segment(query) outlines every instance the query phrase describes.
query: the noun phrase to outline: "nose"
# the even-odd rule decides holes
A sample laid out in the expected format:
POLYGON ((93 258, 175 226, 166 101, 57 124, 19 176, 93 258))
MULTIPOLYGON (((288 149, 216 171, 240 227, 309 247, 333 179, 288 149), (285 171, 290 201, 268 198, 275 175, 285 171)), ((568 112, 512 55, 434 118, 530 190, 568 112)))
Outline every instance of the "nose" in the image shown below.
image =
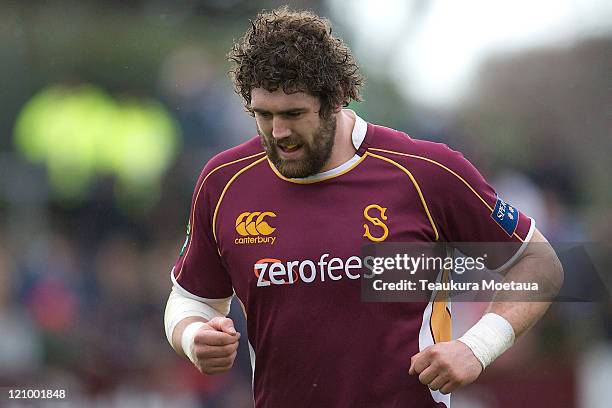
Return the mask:
POLYGON ((273 118, 272 125, 273 126, 272 130, 272 134, 274 138, 278 140, 287 137, 291 134, 291 131, 287 125, 286 121, 282 118, 277 116, 273 118))

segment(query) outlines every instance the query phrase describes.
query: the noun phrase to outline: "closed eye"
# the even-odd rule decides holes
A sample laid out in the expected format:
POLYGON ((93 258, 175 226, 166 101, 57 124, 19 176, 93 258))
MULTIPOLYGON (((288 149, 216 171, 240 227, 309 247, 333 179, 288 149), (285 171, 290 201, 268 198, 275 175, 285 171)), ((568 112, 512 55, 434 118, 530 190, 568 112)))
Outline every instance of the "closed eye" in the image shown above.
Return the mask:
POLYGON ((288 112, 284 115, 288 118, 297 118, 303 113, 301 112, 288 112))
POLYGON ((255 115, 258 117, 265 119, 270 119, 272 117, 271 113, 267 112, 263 112, 257 111, 256 110, 255 115))
MULTIPOLYGON (((278 114, 287 119, 296 119, 300 117, 304 112, 303 111, 299 111, 295 110, 297 111, 289 111, 279 112, 278 114)), ((273 113, 267 111, 259 110, 254 110, 255 116, 261 119, 265 119, 267 120, 272 118, 273 117, 273 113)))

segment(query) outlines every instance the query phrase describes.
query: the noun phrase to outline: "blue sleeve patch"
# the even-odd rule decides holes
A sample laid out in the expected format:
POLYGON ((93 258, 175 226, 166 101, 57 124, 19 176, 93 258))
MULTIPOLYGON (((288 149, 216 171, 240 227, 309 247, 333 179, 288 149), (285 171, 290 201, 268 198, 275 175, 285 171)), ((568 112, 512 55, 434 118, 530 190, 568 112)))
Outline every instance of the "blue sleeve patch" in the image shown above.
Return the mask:
POLYGON ((519 218, 519 214, 518 210, 509 204, 505 203, 498 195, 496 204, 491 216, 504 230, 511 237, 515 231, 517 227, 519 218))

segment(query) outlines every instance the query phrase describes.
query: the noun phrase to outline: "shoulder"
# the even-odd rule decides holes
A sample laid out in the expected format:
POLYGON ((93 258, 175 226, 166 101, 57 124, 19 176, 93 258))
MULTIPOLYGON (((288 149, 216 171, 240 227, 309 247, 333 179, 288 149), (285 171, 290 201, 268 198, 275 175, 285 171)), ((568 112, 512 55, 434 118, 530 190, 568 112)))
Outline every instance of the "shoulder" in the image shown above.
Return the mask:
POLYGON ((470 176, 475 170, 474 166, 467 160, 461 152, 452 149, 446 144, 412 138, 404 132, 382 126, 370 124, 374 133, 367 151, 372 155, 384 157, 397 163, 412 171, 420 173, 424 172, 434 176, 470 176))
POLYGON ((244 168, 255 164, 264 160, 266 156, 259 137, 255 137, 245 142, 228 150, 221 152, 212 157, 203 168, 198 179, 198 185, 203 183, 212 184, 224 183, 244 168))

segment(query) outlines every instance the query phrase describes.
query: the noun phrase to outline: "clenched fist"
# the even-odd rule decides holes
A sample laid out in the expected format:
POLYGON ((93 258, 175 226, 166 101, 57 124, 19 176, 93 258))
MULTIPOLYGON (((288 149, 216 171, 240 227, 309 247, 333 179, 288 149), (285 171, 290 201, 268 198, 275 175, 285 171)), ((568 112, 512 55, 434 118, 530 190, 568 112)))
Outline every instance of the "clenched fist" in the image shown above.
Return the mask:
POLYGON ((236 331, 232 320, 224 317, 215 317, 206 323, 197 330, 192 345, 192 354, 195 358, 194 363, 201 373, 208 374, 217 374, 226 372, 232 367, 236 357, 240 334, 236 331))
POLYGON ((482 366, 469 347, 460 341, 455 340, 453 341, 435 344, 412 356, 409 372, 410 375, 418 374, 420 382, 426 385, 432 390, 440 390, 443 394, 447 394, 462 386, 469 384, 476 380, 483 370, 482 366))

